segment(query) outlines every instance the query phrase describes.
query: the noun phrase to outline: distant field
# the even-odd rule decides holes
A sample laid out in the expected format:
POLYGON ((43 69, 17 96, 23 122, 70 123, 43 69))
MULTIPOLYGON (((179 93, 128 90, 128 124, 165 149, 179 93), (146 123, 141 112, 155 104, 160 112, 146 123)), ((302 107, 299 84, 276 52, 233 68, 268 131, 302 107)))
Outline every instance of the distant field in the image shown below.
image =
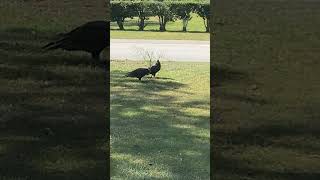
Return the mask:
POLYGON ((188 32, 181 32, 182 28, 182 21, 178 20, 174 22, 168 22, 167 27, 167 32, 158 32, 159 29, 158 20, 156 17, 152 17, 147 21, 148 25, 146 26, 145 31, 138 31, 138 27, 136 24, 137 20, 136 18, 132 19, 127 19, 125 23, 125 31, 119 31, 116 22, 111 22, 111 38, 118 39, 164 39, 187 40, 209 40, 210 38, 209 33, 206 33, 202 18, 199 17, 195 14, 193 14, 193 18, 190 21, 187 28, 188 32))
POLYGON ((237 180, 241 179, 252 180, 299 180, 303 179, 316 180, 320 178, 320 123, 319 119, 320 89, 320 61, 320 53, 319 49, 320 39, 320 20, 320 2, 314 1, 251 1, 228 0, 217 3, 213 10, 215 22, 223 22, 224 26, 219 25, 215 27, 215 35, 212 39, 212 73, 213 85, 212 94, 213 114, 212 135, 213 164, 211 171, 215 179, 224 180, 237 180))
POLYGON ((158 79, 150 79, 150 76, 143 78, 141 83, 135 78, 125 78, 124 75, 128 72, 138 67, 143 67, 149 64, 142 61, 112 61, 111 66, 111 171, 112 179, 182 179, 186 180, 203 179, 209 179, 209 116, 210 86, 209 72, 210 68, 208 63, 194 63, 162 62, 162 68, 157 75, 158 79))
POLYGON ((88 1, 52 1, 46 0, 42 1, 32 0, 27 1, 15 0, 1 0, 0 9, 0 103, 0 180, 54 180, 59 179, 64 180, 106 179, 108 173, 106 152, 108 139, 106 133, 106 112, 105 101, 106 93, 105 79, 106 71, 100 67, 91 66, 89 54, 84 53, 58 51, 43 53, 40 47, 49 42, 56 34, 67 31, 89 20, 107 18, 105 7, 97 2, 93 4, 88 1), (99 6, 104 10, 99 13, 99 6))

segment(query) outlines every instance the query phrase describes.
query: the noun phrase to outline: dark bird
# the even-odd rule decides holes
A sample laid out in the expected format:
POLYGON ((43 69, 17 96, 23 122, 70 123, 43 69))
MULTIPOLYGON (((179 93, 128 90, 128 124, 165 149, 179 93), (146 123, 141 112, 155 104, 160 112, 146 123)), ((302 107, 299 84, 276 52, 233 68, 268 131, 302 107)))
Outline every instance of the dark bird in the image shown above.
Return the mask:
POLYGON ((74 51, 78 50, 81 51, 85 51, 91 53, 93 59, 99 60, 100 54, 104 48, 111 46, 109 41, 110 37, 109 33, 110 27, 110 22, 104 21, 93 21, 85 24, 67 33, 62 33, 58 36, 60 37, 57 41, 51 42, 43 47, 43 49, 50 50, 58 49, 62 49, 70 51, 74 51))
POLYGON ((150 72, 148 68, 140 68, 133 70, 134 71, 128 73, 126 76, 127 77, 135 77, 139 79, 141 82, 141 78, 145 76, 146 75, 150 74, 150 72))
POLYGON ((159 60, 157 60, 156 64, 150 67, 150 74, 151 74, 155 77, 157 72, 159 72, 161 68, 161 65, 159 60))

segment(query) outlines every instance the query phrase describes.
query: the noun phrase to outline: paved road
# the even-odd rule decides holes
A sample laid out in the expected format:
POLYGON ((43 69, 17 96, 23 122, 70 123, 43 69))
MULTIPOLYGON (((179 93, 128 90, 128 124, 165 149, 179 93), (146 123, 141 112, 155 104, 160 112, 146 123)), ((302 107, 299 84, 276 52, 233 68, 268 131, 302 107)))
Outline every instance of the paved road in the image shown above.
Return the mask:
POLYGON ((157 57, 161 57, 161 60, 179 61, 198 62, 210 62, 210 41, 198 41, 176 40, 154 40, 118 39, 111 39, 111 44, 110 55, 112 60, 139 60, 148 59, 146 56, 148 51, 154 58, 152 59, 157 59, 157 57))

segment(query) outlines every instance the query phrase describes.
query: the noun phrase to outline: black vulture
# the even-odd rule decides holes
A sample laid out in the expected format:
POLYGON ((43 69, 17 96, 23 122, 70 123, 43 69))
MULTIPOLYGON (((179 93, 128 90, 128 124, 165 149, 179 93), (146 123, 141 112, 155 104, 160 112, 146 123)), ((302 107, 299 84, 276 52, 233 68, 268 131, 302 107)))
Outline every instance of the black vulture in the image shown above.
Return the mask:
POLYGON ((150 72, 148 68, 140 68, 133 70, 134 71, 128 73, 126 76, 127 77, 135 77, 139 79, 141 82, 141 78, 145 76, 146 75, 150 74, 150 72))
POLYGON ((80 26, 69 32, 64 34, 60 34, 60 39, 59 39, 44 46, 43 49, 50 50, 58 49, 62 49, 72 51, 78 50, 81 51, 85 51, 91 53, 93 59, 99 60, 100 54, 105 47, 110 47, 110 37, 109 33, 110 27, 110 22, 104 21, 92 21, 80 26))
POLYGON ((156 73, 160 71, 161 67, 160 61, 158 59, 156 63, 156 64, 150 67, 150 74, 152 74, 155 78, 156 73))

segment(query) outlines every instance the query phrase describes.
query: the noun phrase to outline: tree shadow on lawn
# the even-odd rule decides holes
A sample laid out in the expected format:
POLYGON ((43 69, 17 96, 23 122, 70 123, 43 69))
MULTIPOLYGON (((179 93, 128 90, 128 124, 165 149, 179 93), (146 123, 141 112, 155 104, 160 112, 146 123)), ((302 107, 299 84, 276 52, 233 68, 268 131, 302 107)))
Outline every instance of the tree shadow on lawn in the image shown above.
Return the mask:
POLYGON ((105 104, 105 93, 92 90, 91 92, 83 92, 73 95, 72 91, 63 91, 58 93, 46 92, 34 93, 30 92, 22 93, 0 93, 5 97, 1 103, 3 107, 8 107, 8 112, 3 112, 1 116, 1 146, 5 148, 5 152, 1 152, 0 164, 7 164, 0 168, 1 175, 9 177, 22 177, 27 176, 33 179, 54 179, 58 178, 65 179, 106 179, 108 176, 107 157, 107 120, 105 104), (51 102, 44 100, 36 103, 38 98, 43 99, 47 98, 58 102, 51 102))
MULTIPOLYGON (((238 127, 237 129, 230 132, 226 132, 222 130, 216 129, 215 134, 215 142, 218 143, 235 145, 252 146, 258 146, 265 147, 270 146, 294 149, 301 151, 315 152, 319 152, 320 148, 315 144, 311 143, 311 141, 304 140, 298 144, 292 144, 292 142, 297 142, 302 140, 294 138, 299 137, 320 138, 319 128, 315 127, 309 127, 300 123, 289 125, 287 124, 287 120, 283 119, 284 120, 277 120, 278 123, 268 123, 264 124, 256 125, 252 127, 238 127), (287 138, 291 137, 291 139, 287 138)), ((267 122, 267 119, 260 119, 259 122, 267 122)))
POLYGON ((48 41, 51 40, 57 36, 57 34, 49 33, 45 31, 39 31, 38 29, 27 27, 13 27, 4 29, 0 32, 1 41, 15 42, 20 41, 18 42, 22 41, 26 42, 28 41, 31 43, 36 43, 44 41, 48 41))
POLYGON ((124 78, 125 72, 119 71, 111 71, 111 87, 115 90, 111 90, 111 135, 112 177, 160 178, 192 179, 199 178, 206 179, 209 175, 209 139, 205 131, 209 131, 209 115, 195 114, 186 112, 187 106, 209 111, 209 102, 195 100, 182 102, 173 94, 175 93, 181 96, 191 96, 194 94, 185 94, 181 88, 189 86, 172 80, 164 79, 145 79, 145 83, 141 83, 136 79, 124 78), (136 171, 129 171, 132 167, 136 171), (202 104, 208 103, 206 106, 202 104))
POLYGON ((228 66, 219 64, 211 63, 210 68, 210 73, 211 71, 210 77, 211 81, 211 85, 213 88, 221 86, 225 81, 228 82, 234 82, 247 79, 248 77, 247 73, 238 70, 234 70, 234 69, 228 66))
POLYGON ((32 179, 36 180, 47 179, 75 179, 80 180, 99 179, 103 180, 109 178, 108 155, 108 108, 106 104, 109 94, 107 84, 106 69, 93 67, 88 65, 91 59, 80 55, 67 55, 63 53, 59 55, 59 51, 46 54, 37 53, 29 54, 20 53, 12 55, 10 50, 2 50, 10 56, 0 59, 0 80, 3 84, 0 88, 1 97, 0 102, 0 173, 2 179, 32 179))
MULTIPOLYGON (((317 179, 320 174, 310 168, 315 169, 318 165, 314 167, 316 160, 310 154, 317 154, 320 150, 318 144, 314 143, 320 137, 317 120, 305 116, 297 117, 292 116, 288 117, 288 112, 281 111, 277 114, 270 117, 274 110, 283 106, 280 101, 268 100, 259 96, 251 97, 240 93, 244 83, 249 85, 248 78, 242 78, 242 75, 233 77, 232 69, 229 69, 221 75, 217 74, 216 77, 220 77, 218 83, 222 86, 215 86, 211 87, 212 98, 211 109, 211 147, 213 150, 211 153, 212 161, 211 172, 215 172, 212 176, 216 178, 221 177, 225 179, 237 179, 241 178, 248 179, 317 179), (228 117, 217 124, 213 122, 219 112, 223 113, 228 117), (229 83, 234 83, 233 88, 226 91, 222 85, 229 83), (295 163, 297 158, 305 163, 298 166, 295 163), (244 112, 246 111, 256 110, 253 114, 249 112, 244 112), (261 156, 254 154, 264 152, 261 156), (238 82, 232 82, 236 78, 238 82), (273 153, 274 157, 267 153, 273 153), (260 115, 257 113, 265 113, 260 115), (234 119, 226 119, 231 117, 234 119), (258 163, 263 162, 263 165, 258 163)), ((212 74, 219 73, 219 70, 213 70, 212 74)), ((317 112, 314 108, 311 112, 317 112)), ((215 67, 219 69, 219 65, 215 67)))
MULTIPOLYGON (((211 85, 211 94, 213 98, 217 97, 225 101, 226 100, 246 103, 251 104, 260 105, 264 105, 269 103, 265 98, 253 95, 254 94, 245 93, 247 94, 243 93, 249 90, 250 85, 255 84, 260 84, 249 78, 248 72, 244 72, 240 70, 238 70, 226 65, 212 63, 210 67, 210 72, 211 72, 210 76, 211 82, 210 87, 211 85), (234 84, 235 87, 240 84, 244 84, 246 85, 239 88, 240 87, 236 87, 242 91, 234 92, 233 93, 233 89, 226 91, 226 89, 222 89, 220 88, 224 88, 224 84, 234 84), (247 89, 242 89, 245 88, 247 89)), ((221 107, 216 106, 218 107, 213 108, 211 108, 215 110, 218 109, 224 109, 221 107)), ((214 99, 213 102, 217 102, 214 99)), ((211 104, 215 106, 215 103, 211 104)))
POLYGON ((233 179, 256 179, 267 180, 271 179, 292 180, 296 180, 305 179, 316 180, 320 177, 320 173, 314 172, 295 171, 281 170, 277 170, 265 169, 257 167, 253 168, 253 163, 244 162, 239 159, 228 156, 220 152, 228 150, 224 149, 217 148, 217 153, 215 153, 213 167, 217 172, 212 174, 219 174, 220 179, 230 179, 230 177, 234 177, 233 179))

